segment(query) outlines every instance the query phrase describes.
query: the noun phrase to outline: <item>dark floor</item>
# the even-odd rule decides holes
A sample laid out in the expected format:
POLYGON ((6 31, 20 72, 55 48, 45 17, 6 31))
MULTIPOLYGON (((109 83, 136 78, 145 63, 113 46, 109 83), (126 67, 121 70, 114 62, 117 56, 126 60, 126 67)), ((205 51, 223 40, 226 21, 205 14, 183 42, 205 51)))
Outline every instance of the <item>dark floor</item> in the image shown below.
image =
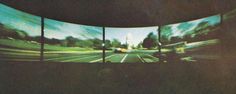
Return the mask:
POLYGON ((86 64, 64 63, 49 63, 45 64, 39 63, 0 63, 0 94, 235 94, 236 80, 236 63, 229 61, 222 62, 217 62, 177 63, 167 63, 145 64, 138 63, 136 64, 86 64))

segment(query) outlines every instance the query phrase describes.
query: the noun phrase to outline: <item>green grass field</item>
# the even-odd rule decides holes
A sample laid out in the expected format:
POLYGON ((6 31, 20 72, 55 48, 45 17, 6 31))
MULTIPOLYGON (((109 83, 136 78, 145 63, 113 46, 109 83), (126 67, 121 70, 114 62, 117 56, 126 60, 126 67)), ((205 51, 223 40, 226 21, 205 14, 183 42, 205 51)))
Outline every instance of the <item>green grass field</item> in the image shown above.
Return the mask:
POLYGON ((73 47, 66 47, 58 46, 54 45, 44 44, 44 50, 47 51, 83 51, 94 50, 91 48, 87 48, 73 47))
MULTIPOLYGON (((53 62, 79 62, 77 63, 86 62, 91 62, 89 63, 98 62, 102 62, 102 50, 94 50, 91 48, 70 47, 64 47, 51 45, 45 44, 44 48, 44 61, 53 62)), ((0 39, 0 60, 3 61, 11 62, 18 61, 40 61, 40 54, 41 44, 36 42, 30 41, 19 40, 13 39, 0 39)))
POLYGON ((26 41, 20 40, 3 39, 0 39, 0 60, 3 61, 9 62, 20 61, 40 61, 40 44, 38 43, 26 41))
POLYGON ((68 62, 83 63, 87 63, 102 62, 102 50, 93 50, 92 48, 88 48, 72 47, 65 47, 54 45, 45 44, 44 47, 44 61, 49 62, 68 62))
POLYGON ((4 48, 8 47, 6 48, 12 48, 26 50, 31 50, 40 51, 41 48, 40 43, 33 42, 21 40, 11 39, 0 39, 0 46, 4 48))

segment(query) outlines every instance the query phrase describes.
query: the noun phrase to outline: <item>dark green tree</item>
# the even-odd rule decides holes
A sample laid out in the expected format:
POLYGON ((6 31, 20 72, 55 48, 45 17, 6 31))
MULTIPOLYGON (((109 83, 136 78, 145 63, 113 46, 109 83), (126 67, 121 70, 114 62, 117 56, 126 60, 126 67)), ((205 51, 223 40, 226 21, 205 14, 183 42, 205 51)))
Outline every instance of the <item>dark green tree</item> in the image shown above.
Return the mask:
POLYGON ((94 40, 90 39, 85 40, 77 39, 76 44, 75 43, 76 47, 88 48, 92 48, 93 46, 93 41, 94 40))
POLYGON ((175 43, 183 41, 182 40, 182 39, 178 37, 171 37, 171 43, 175 43))
POLYGON ((150 33, 149 33, 147 37, 143 40, 143 44, 141 45, 145 48, 148 48, 149 49, 157 47, 158 43, 158 41, 157 36, 153 34, 153 32, 152 32, 150 33))
POLYGON ((115 39, 113 39, 111 45, 112 43, 112 47, 121 47, 121 42, 119 40, 115 39))
POLYGON ((103 48, 102 45, 103 41, 97 38, 95 38, 94 40, 93 38, 93 43, 94 49, 102 49, 103 48))
POLYGON ((105 48, 108 49, 112 47, 112 44, 110 40, 105 40, 105 48))
POLYGON ((142 48, 142 44, 144 43, 140 42, 137 46, 138 49, 142 48))
POLYGON ((75 47, 76 42, 76 38, 72 37, 73 36, 68 36, 68 38, 67 36, 65 40, 67 41, 67 47, 75 47))

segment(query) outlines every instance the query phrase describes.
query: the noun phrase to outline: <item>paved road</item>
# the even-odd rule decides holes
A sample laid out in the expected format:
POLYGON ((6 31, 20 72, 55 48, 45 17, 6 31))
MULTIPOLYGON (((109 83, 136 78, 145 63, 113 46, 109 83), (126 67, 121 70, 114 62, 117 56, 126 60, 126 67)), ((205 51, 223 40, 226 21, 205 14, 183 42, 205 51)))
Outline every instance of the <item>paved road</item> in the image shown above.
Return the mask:
POLYGON ((106 62, 117 63, 150 63, 159 62, 159 59, 151 55, 155 52, 157 51, 155 50, 134 50, 126 53, 120 53, 106 52, 105 62, 106 60, 106 62))

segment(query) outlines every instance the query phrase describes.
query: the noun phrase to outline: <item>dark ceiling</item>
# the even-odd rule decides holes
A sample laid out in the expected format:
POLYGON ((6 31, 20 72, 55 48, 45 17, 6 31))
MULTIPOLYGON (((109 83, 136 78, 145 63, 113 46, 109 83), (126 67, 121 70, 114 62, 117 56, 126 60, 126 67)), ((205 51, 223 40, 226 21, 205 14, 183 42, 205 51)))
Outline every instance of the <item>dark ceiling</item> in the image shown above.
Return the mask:
POLYGON ((162 25, 179 22, 192 20, 213 15, 226 12, 236 8, 236 0, 0 0, 2 3, 22 11, 36 15, 67 22, 70 22, 80 24, 93 25, 100 26, 123 27, 130 27, 149 26, 162 25))

